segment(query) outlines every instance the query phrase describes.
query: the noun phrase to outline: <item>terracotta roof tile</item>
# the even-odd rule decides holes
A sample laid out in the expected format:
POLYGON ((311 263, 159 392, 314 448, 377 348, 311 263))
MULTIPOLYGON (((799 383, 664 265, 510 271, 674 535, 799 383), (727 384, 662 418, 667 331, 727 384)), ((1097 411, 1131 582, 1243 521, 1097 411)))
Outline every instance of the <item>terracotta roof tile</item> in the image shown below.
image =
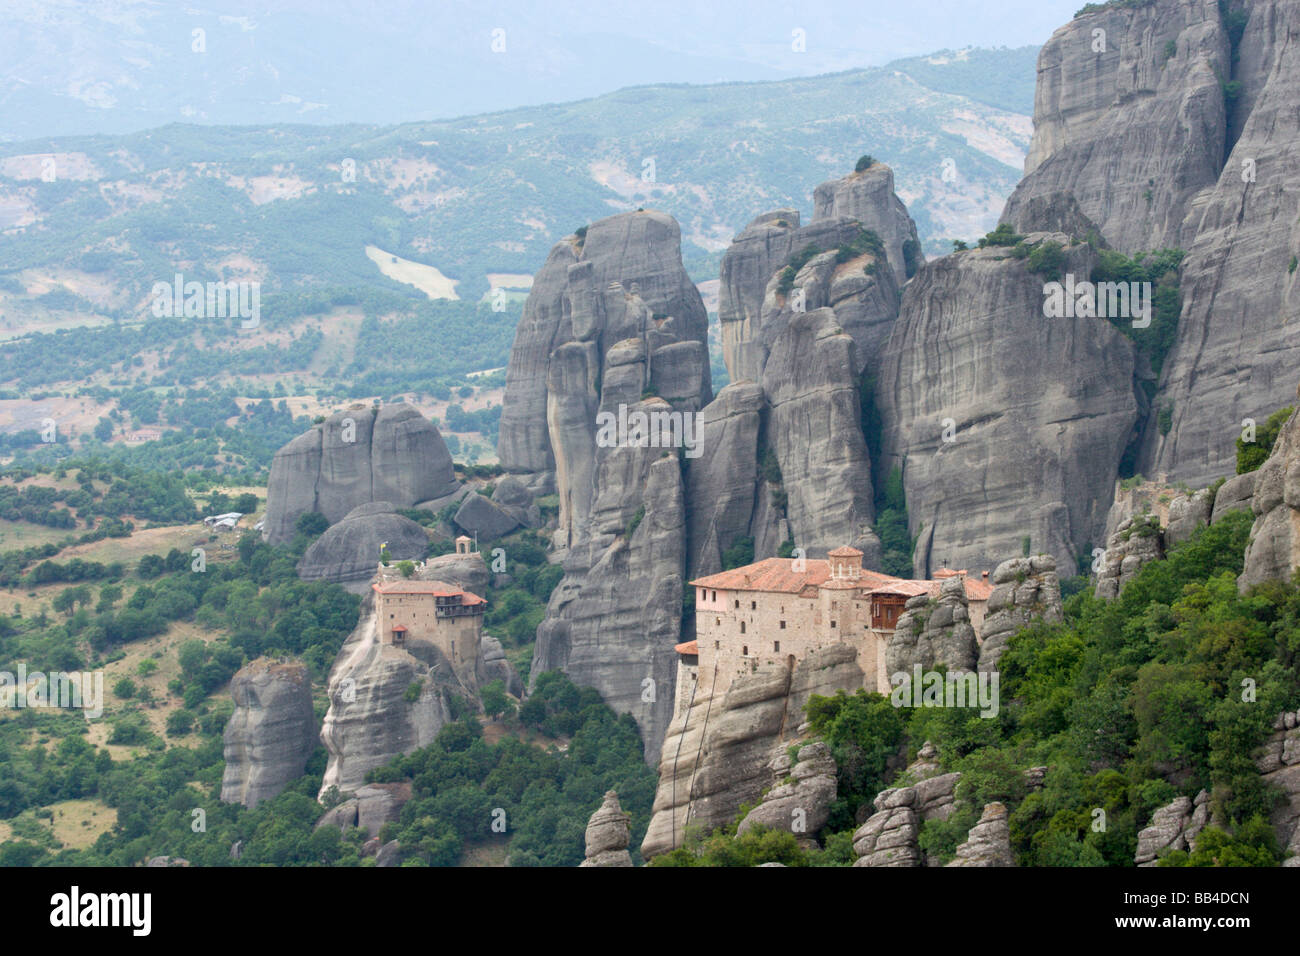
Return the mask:
POLYGON ((372 586, 373 590, 381 594, 426 594, 438 597, 450 597, 462 594, 462 604, 468 606, 486 603, 486 599, 446 582, 405 579, 375 582, 372 586))
POLYGON ((674 649, 676 653, 684 655, 698 655, 698 640, 691 641, 682 643, 675 645, 674 649))

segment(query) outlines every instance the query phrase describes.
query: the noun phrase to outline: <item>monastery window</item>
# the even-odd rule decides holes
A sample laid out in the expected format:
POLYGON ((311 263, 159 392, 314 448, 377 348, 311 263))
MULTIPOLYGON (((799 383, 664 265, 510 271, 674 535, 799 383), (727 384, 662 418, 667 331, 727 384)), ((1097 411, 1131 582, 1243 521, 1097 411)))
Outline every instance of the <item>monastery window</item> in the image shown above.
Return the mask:
POLYGON ((740 624, 740 633, 746 633, 746 624, 743 620, 740 624))
POLYGON ((786 628, 786 621, 782 620, 778 623, 781 630, 786 628))
POLYGON ((715 650, 721 649, 720 648, 720 641, 715 641, 715 650))
POLYGON ((748 656, 748 646, 743 644, 742 649, 742 655, 744 656, 748 656))
POLYGON ((720 618, 715 618, 715 626, 720 626, 720 618))
POLYGON ((836 621, 832 620, 831 622, 830 620, 830 628, 833 628, 832 629, 836 628, 836 621))
POLYGON ((738 599, 737 598, 734 602, 734 609, 739 609, 740 605, 740 603, 738 599))
POLYGON ((716 602, 718 598, 717 592, 715 589, 712 593, 712 600, 716 602))
POLYGON ((780 653, 780 645, 779 641, 774 641, 774 653, 780 653))
POLYGON ((751 610, 756 610, 757 604, 756 606, 756 601, 751 601, 751 610))

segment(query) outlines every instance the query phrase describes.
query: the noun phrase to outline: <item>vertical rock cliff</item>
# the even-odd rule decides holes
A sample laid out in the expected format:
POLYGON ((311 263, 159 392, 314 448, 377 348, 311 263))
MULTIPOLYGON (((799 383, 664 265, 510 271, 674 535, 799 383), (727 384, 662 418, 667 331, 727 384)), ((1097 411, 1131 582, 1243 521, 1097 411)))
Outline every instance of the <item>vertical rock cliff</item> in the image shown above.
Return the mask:
POLYGON ((1289 579, 1300 566, 1300 412, 1295 412, 1279 433, 1269 457, 1255 473, 1254 490, 1251 506, 1255 516, 1239 586, 1243 589, 1270 579, 1289 579))
POLYGON ((1233 6, 1249 17, 1234 48, 1233 82, 1239 86, 1230 115, 1229 153, 1213 188, 1197 202, 1196 233, 1182 267, 1183 308, 1176 341, 1166 363, 1156 404, 1169 409, 1172 425, 1167 436, 1153 430, 1140 467, 1199 485, 1233 472, 1234 443, 1247 417, 1263 422, 1273 411, 1290 403, 1296 370, 1300 363, 1300 271, 1293 267, 1300 249, 1300 82, 1300 1, 1264 0, 1233 6))
POLYGON ((242 668, 231 680, 230 691, 236 705, 224 731, 224 769, 221 793, 222 801, 242 804, 250 808, 278 795, 286 785, 302 775, 307 761, 317 744, 316 720, 312 705, 311 678, 302 662, 280 662, 260 658, 242 668))
MULTIPOLYGON (((927 577, 940 566, 989 568, 1003 555, 1020 552, 1026 536, 1033 551, 1051 553, 1062 567, 1072 567, 1086 544, 1100 541, 1120 459, 1138 417, 1139 399, 1134 383, 1135 355, 1132 342, 1104 318, 1045 318, 1045 276, 1030 271, 1027 259, 1014 257, 1010 248, 991 246, 954 254, 925 265, 905 290, 901 312, 883 354, 875 399, 884 423, 882 470, 899 466, 903 475, 912 534, 919 535, 913 562, 916 577, 927 577)), ((1090 275, 1095 255, 1091 247, 1059 234, 1029 234, 1026 245, 1055 242, 1064 247, 1062 271, 1083 278, 1090 275)))
POLYGON ((556 245, 534 283, 512 349, 498 450, 504 467, 543 483, 553 480, 560 504, 554 546, 564 560, 565 576, 552 595, 534 652, 533 673, 562 668, 575 682, 596 688, 613 708, 636 717, 651 761, 655 760, 671 707, 675 662, 672 648, 679 640, 686 544, 686 507, 682 460, 699 453, 694 415, 712 400, 707 349, 707 316, 701 298, 682 267, 678 223, 662 213, 641 211, 602 219, 556 245))
POLYGON ((1300 292, 1292 262, 1300 247, 1300 90, 1295 81, 1300 65, 1300 0, 1156 0, 1143 4, 1116 5, 1079 16, 1056 32, 1040 53, 1034 135, 1023 178, 1002 217, 1021 231, 1060 230, 1082 238, 1094 229, 1110 245, 1127 253, 1173 246, 1187 250, 1181 271, 1182 309, 1177 334, 1163 367, 1158 393, 1146 416, 1137 470, 1203 485, 1232 472, 1233 442, 1247 417, 1261 421, 1289 400, 1294 368, 1300 363, 1300 292))
MULTIPOLYGON (((509 472, 526 473, 553 471, 560 467, 549 425, 552 367, 557 349, 567 345, 562 374, 582 368, 573 352, 581 354, 590 378, 584 391, 576 381, 566 383, 578 393, 597 390, 599 367, 611 345, 626 338, 644 336, 647 347, 653 350, 671 343, 698 343, 703 348, 707 341, 707 314, 700 296, 681 265, 679 225, 670 216, 652 211, 637 211, 600 220, 555 245, 535 280, 519 323, 508 366, 498 448, 501 463, 509 472), (635 295, 640 303, 634 309, 625 298, 635 295)), ((700 380, 691 384, 701 406, 711 399, 706 358, 700 380)), ((562 393, 567 402, 582 394, 562 393)))
POLYGON ((1039 53, 1033 133, 1024 176, 1008 203, 1002 218, 1022 232, 1061 229, 1074 201, 1078 225, 1092 224, 1111 245, 1126 251, 1186 246, 1196 229, 1188 214, 1198 193, 1215 183, 1223 163, 1227 111, 1218 75, 1230 68, 1231 52, 1216 0, 1160 0, 1147 4, 1119 6, 1079 16, 1055 32, 1039 53))

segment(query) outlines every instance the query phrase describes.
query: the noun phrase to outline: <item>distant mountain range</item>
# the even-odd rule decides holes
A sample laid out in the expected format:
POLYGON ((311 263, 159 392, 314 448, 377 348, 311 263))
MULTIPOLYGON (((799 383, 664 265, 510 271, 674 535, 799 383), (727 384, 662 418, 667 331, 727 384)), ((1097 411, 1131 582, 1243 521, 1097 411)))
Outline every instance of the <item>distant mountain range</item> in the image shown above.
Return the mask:
POLYGON ((682 224, 687 269, 698 282, 714 279, 724 245, 755 215, 778 206, 808 209, 815 184, 848 171, 863 153, 890 163, 929 254, 947 250, 950 237, 969 238, 989 230, 1019 176, 1029 136, 1036 49, 971 50, 898 61, 886 67, 772 82, 637 87, 574 103, 529 107, 447 121, 381 126, 203 126, 174 124, 144 132, 31 140, 0 146, 0 250, 5 292, 19 300, 46 296, 30 313, 72 311, 122 317, 138 315, 154 282, 169 280, 181 265, 198 279, 259 277, 269 291, 321 285, 382 287, 411 294, 402 270, 434 267, 432 285, 476 301, 498 284, 522 293, 528 281, 507 276, 536 272, 553 242, 589 221, 644 205, 667 211, 682 224))

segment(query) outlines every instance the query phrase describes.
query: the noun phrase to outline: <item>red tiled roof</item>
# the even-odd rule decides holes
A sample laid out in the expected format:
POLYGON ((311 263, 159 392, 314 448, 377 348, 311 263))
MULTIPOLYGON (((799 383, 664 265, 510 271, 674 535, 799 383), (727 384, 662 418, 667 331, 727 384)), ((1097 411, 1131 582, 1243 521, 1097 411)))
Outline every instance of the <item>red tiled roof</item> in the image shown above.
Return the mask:
POLYGON ((691 641, 682 643, 675 645, 674 649, 676 653, 683 655, 698 655, 698 640, 691 641))
MULTIPOLYGON (((692 580, 691 584, 698 587, 723 590, 784 592, 797 594, 809 587, 818 588, 831 580, 830 561, 821 559, 805 559, 803 572, 793 571, 794 559, 769 558, 753 564, 692 580)), ((901 579, 873 571, 864 570, 855 578, 840 579, 853 586, 868 589, 901 579)))
POLYGON ((375 582, 372 586, 373 590, 381 594, 424 594, 440 597, 462 596, 462 605, 469 606, 488 603, 484 598, 442 581, 427 581, 406 579, 375 582))
POLYGON ((829 557, 863 557, 863 552, 850 546, 841 546, 829 552, 829 557))
MULTIPOLYGON (((874 571, 862 570, 855 577, 832 578, 829 559, 805 559, 805 571, 794 572, 794 559, 768 558, 750 565, 695 579, 690 582, 695 587, 720 590, 777 592, 815 598, 820 587, 841 590, 860 589, 868 593, 893 594, 910 597, 925 594, 938 596, 943 581, 963 572, 940 569, 933 580, 902 579, 874 571)), ((963 574, 968 601, 986 601, 994 588, 986 581, 963 574)), ((838 556, 848 556, 841 552, 857 552, 851 548, 840 548, 829 553, 838 556)))

